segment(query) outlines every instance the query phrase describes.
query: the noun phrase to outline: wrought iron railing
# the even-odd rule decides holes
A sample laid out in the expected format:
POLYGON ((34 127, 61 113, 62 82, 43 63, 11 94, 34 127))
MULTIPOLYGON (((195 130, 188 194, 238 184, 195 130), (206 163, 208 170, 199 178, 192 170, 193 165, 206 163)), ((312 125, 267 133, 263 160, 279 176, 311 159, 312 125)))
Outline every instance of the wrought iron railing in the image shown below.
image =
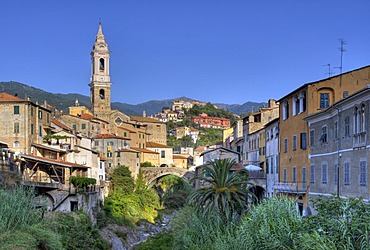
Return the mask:
POLYGON ((305 193, 307 189, 307 183, 305 182, 299 182, 289 183, 279 182, 274 184, 274 189, 277 191, 289 193, 305 193))

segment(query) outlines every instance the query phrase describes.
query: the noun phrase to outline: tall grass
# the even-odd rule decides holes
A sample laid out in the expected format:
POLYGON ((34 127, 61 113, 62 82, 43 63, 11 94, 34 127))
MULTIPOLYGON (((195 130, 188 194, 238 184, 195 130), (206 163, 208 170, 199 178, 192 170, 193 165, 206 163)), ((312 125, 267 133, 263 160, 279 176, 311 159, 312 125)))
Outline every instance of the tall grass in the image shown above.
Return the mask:
POLYGON ((21 227, 25 225, 31 225, 36 223, 41 220, 41 215, 35 208, 33 204, 34 193, 33 190, 29 190, 19 187, 11 190, 0 189, 0 232, 8 230, 13 230, 17 228, 21 227))

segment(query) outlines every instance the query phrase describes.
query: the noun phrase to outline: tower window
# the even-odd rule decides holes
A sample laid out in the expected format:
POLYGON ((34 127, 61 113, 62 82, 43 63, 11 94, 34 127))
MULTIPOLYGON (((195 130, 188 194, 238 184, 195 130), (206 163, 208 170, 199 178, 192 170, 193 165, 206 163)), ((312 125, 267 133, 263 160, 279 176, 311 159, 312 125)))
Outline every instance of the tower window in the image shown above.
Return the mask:
POLYGON ((105 67, 104 63, 105 63, 103 58, 100 58, 99 63, 99 70, 103 71, 105 67))
POLYGON ((105 93, 104 89, 100 89, 99 91, 99 95, 100 99, 105 99, 105 93))

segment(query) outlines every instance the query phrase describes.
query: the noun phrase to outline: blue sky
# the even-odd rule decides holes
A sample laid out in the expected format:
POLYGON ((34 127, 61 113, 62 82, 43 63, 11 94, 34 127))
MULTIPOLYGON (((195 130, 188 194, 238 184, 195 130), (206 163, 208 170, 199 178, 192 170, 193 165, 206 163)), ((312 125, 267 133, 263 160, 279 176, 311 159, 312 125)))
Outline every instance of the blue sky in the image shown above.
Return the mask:
POLYGON ((98 1, 94 0, 78 1, 15 0, 1 2, 1 35, 2 61, 0 65, 0 81, 17 81, 54 93, 77 93, 88 95, 91 64, 90 54, 101 17, 103 24, 103 31, 111 53, 112 101, 135 104, 151 100, 158 100, 186 96, 194 99, 216 103, 239 104, 249 101, 264 102, 271 98, 278 99, 305 83, 327 78, 328 67, 322 66, 330 63, 335 73, 339 73, 340 57, 338 39, 342 38, 347 42, 343 59, 343 72, 370 65, 370 44, 369 17, 370 1, 366 0, 312 0, 308 1, 286 0, 228 0, 142 0, 98 1))

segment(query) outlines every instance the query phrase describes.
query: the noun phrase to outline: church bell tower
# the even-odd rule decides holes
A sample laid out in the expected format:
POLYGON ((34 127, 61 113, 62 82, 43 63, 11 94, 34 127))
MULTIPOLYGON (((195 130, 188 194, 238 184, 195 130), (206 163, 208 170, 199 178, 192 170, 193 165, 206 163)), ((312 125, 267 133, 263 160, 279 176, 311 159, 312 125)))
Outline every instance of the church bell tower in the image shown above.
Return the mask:
POLYGON ((89 85, 90 87, 91 108, 94 116, 102 119, 108 121, 110 116, 111 110, 111 86, 109 65, 110 56, 110 52, 104 36, 102 30, 102 24, 100 20, 98 30, 91 54, 92 65, 92 69, 90 83, 89 85))

